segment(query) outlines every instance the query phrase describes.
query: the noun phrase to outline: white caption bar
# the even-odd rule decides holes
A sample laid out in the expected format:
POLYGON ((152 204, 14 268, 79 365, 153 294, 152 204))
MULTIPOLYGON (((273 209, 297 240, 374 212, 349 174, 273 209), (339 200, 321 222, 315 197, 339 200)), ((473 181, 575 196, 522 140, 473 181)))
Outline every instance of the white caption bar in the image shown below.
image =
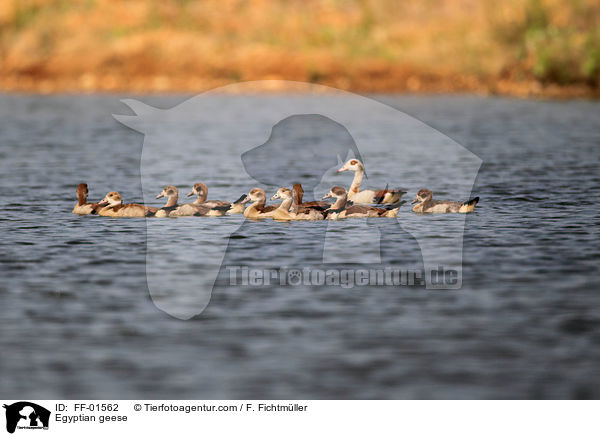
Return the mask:
POLYGON ((4 413, 0 421, 4 431, 18 435, 105 435, 109 432, 152 435, 163 435, 169 432, 214 431, 218 434, 282 435, 334 434, 357 435, 374 434, 441 435, 472 435, 541 434, 545 436, 570 434, 585 435, 599 435, 597 412, 600 406, 599 401, 327 401, 212 401, 146 400, 132 401, 86 401, 2 400, 4 413))

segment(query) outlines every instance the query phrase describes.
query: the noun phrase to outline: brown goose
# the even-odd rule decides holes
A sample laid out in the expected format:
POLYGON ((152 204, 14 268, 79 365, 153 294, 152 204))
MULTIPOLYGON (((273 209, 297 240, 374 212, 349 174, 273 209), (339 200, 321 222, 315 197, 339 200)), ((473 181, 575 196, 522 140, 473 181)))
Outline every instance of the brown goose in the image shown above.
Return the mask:
POLYGON ((266 195, 264 190, 260 188, 253 188, 242 202, 243 203, 252 202, 252 204, 244 210, 244 216, 247 218, 265 218, 272 217, 274 213, 278 206, 273 205, 265 206, 266 202, 266 195))
POLYGON ((307 207, 303 208, 299 208, 299 212, 291 212, 290 208, 293 202, 293 194, 291 190, 287 188, 280 188, 277 192, 270 200, 280 199, 283 201, 275 211, 272 217, 276 220, 283 220, 287 221, 296 220, 324 220, 324 212, 319 210, 307 207))
POLYGON ((359 205, 355 205, 347 206, 347 194, 344 188, 337 186, 331 189, 322 199, 335 198, 336 200, 334 204, 326 211, 328 219, 334 220, 344 218, 377 217, 397 217, 400 206, 406 202, 397 203, 394 207, 390 209, 359 205))
POLYGON ((419 213, 464 213, 473 212, 475 207, 479 201, 479 197, 475 197, 465 202, 445 201, 433 201, 433 192, 428 189, 421 189, 416 195, 415 199, 414 199, 411 204, 418 203, 413 207, 413 211, 419 213))
POLYGON ((319 211, 323 211, 330 207, 330 203, 323 201, 319 201, 303 202, 303 197, 304 191, 301 184, 296 183, 298 184, 294 184, 292 190, 293 202, 290 210, 293 212, 305 212, 310 209, 313 209, 319 211))
POLYGON ((383 203, 388 204, 393 204, 399 202, 401 198, 407 191, 398 189, 394 190, 390 190, 386 189, 382 190, 368 190, 360 191, 360 186, 365 173, 364 165, 358 159, 351 159, 342 166, 337 172, 352 171, 355 173, 348 195, 348 199, 355 203, 372 204, 379 204, 383 203))
POLYGON ((239 199, 232 203, 219 200, 207 200, 208 192, 207 186, 203 183, 194 184, 191 192, 186 196, 189 197, 196 195, 198 199, 193 204, 207 207, 213 209, 225 209, 227 213, 232 214, 243 213, 244 209, 244 204, 241 202, 246 198, 246 194, 242 195, 239 199))
POLYGON ((138 204, 123 204, 121 195, 117 192, 112 191, 107 194, 102 201, 97 204, 102 208, 98 211, 98 215, 112 217, 140 217, 153 216, 158 209, 154 207, 149 207, 138 204))
POLYGON ((75 206, 72 212, 73 214, 84 215, 92 214, 96 214, 100 207, 97 203, 88 203, 87 200, 88 193, 89 193, 87 184, 82 183, 78 185, 76 192, 78 200, 78 202, 75 206))
POLYGON ((156 198, 169 197, 166 205, 158 210, 154 216, 159 217, 196 216, 223 216, 229 208, 229 206, 221 207, 209 207, 202 204, 178 204, 178 199, 179 193, 177 187, 168 184, 156 198))

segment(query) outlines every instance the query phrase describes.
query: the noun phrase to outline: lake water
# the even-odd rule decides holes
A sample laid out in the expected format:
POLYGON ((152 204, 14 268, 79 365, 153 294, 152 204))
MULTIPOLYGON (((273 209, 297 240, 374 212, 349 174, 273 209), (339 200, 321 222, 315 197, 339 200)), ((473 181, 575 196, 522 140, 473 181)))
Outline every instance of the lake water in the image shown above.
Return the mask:
MULTIPOLYGON (((600 398, 600 305, 599 278, 600 103, 583 101, 550 102, 464 96, 377 96, 378 100, 420 120, 468 149, 483 161, 471 192, 482 199, 476 211, 465 219, 461 290, 431 290, 421 286, 381 287, 301 286, 229 286, 225 265, 264 267, 322 265, 325 223, 245 222, 243 216, 154 220, 148 230, 144 220, 72 216, 76 184, 88 182, 91 200, 99 200, 110 190, 120 190, 127 202, 149 202, 167 182, 186 189, 198 180, 208 183, 211 198, 234 199, 249 189, 247 176, 233 172, 241 156, 229 153, 221 130, 204 124, 201 133, 218 145, 218 163, 199 172, 184 162, 194 156, 176 155, 181 167, 153 175, 157 188, 142 192, 140 164, 144 136, 119 124, 110 114, 128 113, 117 96, 55 96, 1 95, 0 100, 2 158, 0 284, 0 396, 6 398, 82 398, 105 399, 160 398, 332 398, 600 398), (232 234, 221 272, 207 309, 185 322, 158 309, 156 304, 161 298, 178 306, 190 303, 168 294, 150 297, 146 267, 150 235, 162 250, 151 272, 158 277, 177 275, 172 288, 194 286, 186 274, 213 262, 206 234, 232 234), (191 260, 175 248, 181 242, 207 247, 191 260)), ((453 226, 457 216, 419 217, 404 204, 397 219, 374 223, 383 235, 379 254, 353 238, 366 224, 349 220, 330 224, 329 234, 336 242, 332 255, 341 267, 356 263, 370 265, 373 253, 406 269, 421 270, 424 264, 419 245, 409 230, 433 225, 453 226)), ((394 183, 403 183, 411 200, 419 188, 430 187, 451 200, 462 187, 439 176, 436 168, 447 156, 427 156, 422 168, 395 175, 394 183)), ((400 159, 392 146, 374 152, 367 170, 372 181, 388 173, 389 160, 400 159)), ((256 110, 274 102, 285 107, 294 97, 240 97, 239 106, 256 110)), ((289 158, 275 153, 266 164, 265 177, 283 178, 289 172, 277 163, 289 158)), ((183 96, 137 97, 157 107, 169 108, 185 100, 183 96)), ((240 115, 237 124, 252 134, 252 123, 240 115)), ((343 187, 352 179, 346 172, 339 180, 343 187)))

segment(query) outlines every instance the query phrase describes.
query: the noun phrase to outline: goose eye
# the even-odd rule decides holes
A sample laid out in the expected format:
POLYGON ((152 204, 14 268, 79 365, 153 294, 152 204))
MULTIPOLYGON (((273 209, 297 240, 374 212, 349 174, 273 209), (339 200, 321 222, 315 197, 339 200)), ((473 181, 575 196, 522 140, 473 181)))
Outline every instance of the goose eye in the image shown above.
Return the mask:
POLYGON ((353 160, 349 163, 352 165, 356 165, 358 162, 355 160, 353 160))

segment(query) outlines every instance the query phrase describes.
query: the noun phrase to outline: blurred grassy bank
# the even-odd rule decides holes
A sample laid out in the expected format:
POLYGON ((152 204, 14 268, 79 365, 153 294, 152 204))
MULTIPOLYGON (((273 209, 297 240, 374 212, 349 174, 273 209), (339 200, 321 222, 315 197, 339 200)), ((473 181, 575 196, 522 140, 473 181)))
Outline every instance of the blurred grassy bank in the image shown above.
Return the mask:
POLYGON ((359 92, 462 92, 493 93, 526 96, 600 96, 600 2, 596 0, 508 0, 501 2, 490 0, 260 0, 249 1, 229 0, 0 0, 0 89, 45 92, 74 91, 200 91, 233 82, 262 79, 283 79, 313 82, 359 92))

